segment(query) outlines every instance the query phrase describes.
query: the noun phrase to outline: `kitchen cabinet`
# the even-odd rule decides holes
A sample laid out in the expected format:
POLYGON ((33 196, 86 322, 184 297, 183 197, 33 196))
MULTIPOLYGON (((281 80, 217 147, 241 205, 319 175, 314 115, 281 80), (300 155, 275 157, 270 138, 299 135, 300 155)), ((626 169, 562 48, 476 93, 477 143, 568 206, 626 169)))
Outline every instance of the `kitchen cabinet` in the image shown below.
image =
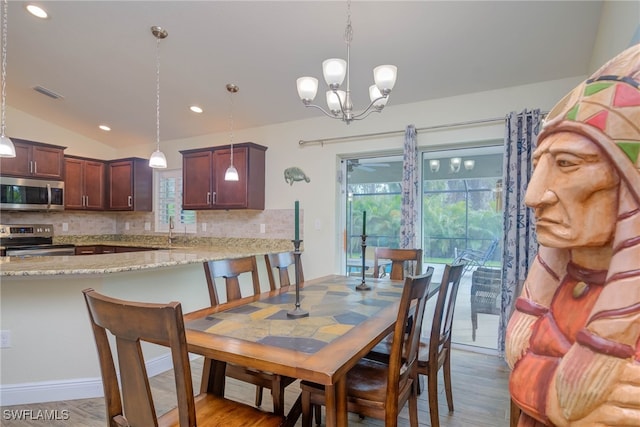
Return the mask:
POLYGON ((254 209, 263 210, 265 202, 265 156, 267 148, 254 143, 248 142, 233 145, 233 165, 238 169, 239 181, 224 181, 224 175, 231 162, 231 145, 181 151, 183 158, 183 200, 182 209, 189 210, 222 209, 254 209))
POLYGON ((152 169, 148 165, 148 160, 140 158, 127 158, 107 162, 107 183, 108 187, 107 210, 134 211, 152 211, 153 175, 152 169))
POLYGON ((64 151, 65 147, 14 138, 12 138, 16 151, 16 157, 12 158, 0 158, 0 169, 2 176, 10 176, 28 178, 37 178, 55 180, 64 180, 64 151))
POLYGON ((103 210, 105 197, 105 166, 104 161, 71 156, 65 156, 65 209, 70 210, 103 210))

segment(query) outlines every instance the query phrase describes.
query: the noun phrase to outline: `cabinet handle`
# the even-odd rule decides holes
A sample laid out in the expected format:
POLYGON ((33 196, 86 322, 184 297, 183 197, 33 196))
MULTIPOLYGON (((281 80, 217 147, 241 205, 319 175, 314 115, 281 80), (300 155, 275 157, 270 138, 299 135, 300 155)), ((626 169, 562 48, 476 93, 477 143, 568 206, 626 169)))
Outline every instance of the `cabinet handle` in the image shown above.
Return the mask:
POLYGON ((34 167, 33 170, 34 168, 33 173, 36 174, 37 174, 37 163, 35 160, 33 163, 34 167))
POLYGON ((216 203, 216 199, 217 193, 215 192, 213 192, 213 200, 212 204, 215 205, 216 203))
POLYGON ((89 195, 85 195, 84 198, 84 206, 87 207, 88 207, 89 204, 88 199, 89 201, 88 196, 89 195))
POLYGON ((128 196, 128 207, 131 207, 132 205, 132 196, 128 196))
POLYGON ((33 174, 33 161, 29 161, 29 173, 32 174, 33 174))
POLYGON ((211 193, 209 192, 207 192, 206 200, 206 204, 208 205, 211 204, 211 193))
POLYGON ((81 250, 80 253, 82 255, 90 254, 94 254, 96 252, 93 250, 81 250))

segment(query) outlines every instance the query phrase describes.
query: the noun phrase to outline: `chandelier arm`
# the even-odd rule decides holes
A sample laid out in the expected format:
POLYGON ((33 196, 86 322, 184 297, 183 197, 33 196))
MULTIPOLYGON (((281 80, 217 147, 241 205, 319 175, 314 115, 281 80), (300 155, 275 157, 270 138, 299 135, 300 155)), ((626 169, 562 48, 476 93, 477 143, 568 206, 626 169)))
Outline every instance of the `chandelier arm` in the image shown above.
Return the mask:
POLYGON ((372 112, 380 112, 383 110, 384 106, 380 107, 382 108, 377 108, 374 104, 379 100, 387 98, 389 96, 382 96, 375 99, 369 104, 365 110, 358 114, 352 115, 352 119, 357 120, 362 119, 369 115, 372 112), (362 116, 366 114, 366 116, 362 117, 362 116))
POLYGON ((342 117, 334 115, 334 114, 327 111, 325 109, 318 105, 309 103, 305 103, 304 106, 307 107, 312 107, 320 110, 326 115, 331 118, 338 119, 342 119, 342 117))

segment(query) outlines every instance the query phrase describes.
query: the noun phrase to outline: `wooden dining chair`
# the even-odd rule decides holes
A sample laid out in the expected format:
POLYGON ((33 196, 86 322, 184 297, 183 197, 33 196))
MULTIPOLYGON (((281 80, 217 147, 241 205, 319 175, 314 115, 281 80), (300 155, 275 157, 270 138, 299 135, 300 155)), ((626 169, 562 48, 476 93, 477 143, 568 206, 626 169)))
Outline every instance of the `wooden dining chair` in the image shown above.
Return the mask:
MULTIPOLYGON (((204 263, 204 267, 212 306, 218 305, 220 300, 215 279, 224 279, 228 301, 236 300, 241 298, 239 279, 240 275, 250 275, 254 294, 259 294, 261 291, 256 259, 254 255, 247 257, 209 261, 204 263)), ((268 372, 251 369, 236 364, 226 363, 225 375, 230 378, 256 385, 255 405, 261 407, 264 387, 271 390, 274 413, 280 415, 284 414, 284 389, 296 379, 268 372)), ((201 391, 207 389, 213 363, 211 359, 205 358, 203 366, 203 373, 201 391)))
POLYGON ((380 270, 381 264, 381 260, 385 259, 391 261, 391 270, 389 276, 390 280, 404 280, 405 274, 405 270, 410 272, 409 263, 414 263, 413 275, 419 275, 422 271, 422 249, 397 249, 385 247, 376 247, 374 254, 374 261, 373 274, 375 279, 381 277, 380 270))
MULTIPOLYGON (((271 291, 281 287, 286 287, 291 285, 289 268, 293 269, 295 275, 295 257, 293 252, 282 252, 278 253, 264 254, 270 287, 271 291), (277 269, 279 281, 275 280, 274 269, 277 269)), ((301 261, 298 268, 299 279, 300 283, 304 282, 304 276, 301 261)))
MULTIPOLYGON (((383 420, 386 427, 397 426, 398 413, 409 401, 410 426, 418 427, 417 392, 417 361, 420 335, 431 277, 431 272, 420 276, 409 276, 405 280, 394 329, 394 337, 389 358, 388 363, 362 358, 347 374, 347 411, 365 416, 383 420), (413 316, 414 322, 408 322, 409 316, 413 316)), ((325 405, 325 391, 323 385, 301 381, 302 427, 311 426, 313 408, 325 405)), ((316 411, 316 424, 320 424, 320 411, 316 411)))
POLYGON ((418 361, 418 374, 427 376, 427 386, 431 423, 431 427, 439 427, 438 386, 437 376, 439 369, 443 370, 445 393, 450 413, 454 411, 451 382, 451 343, 453 319, 456 300, 461 278, 464 272, 465 264, 446 264, 444 270, 435 306, 428 339, 421 339, 418 361))
POLYGON ((103 296, 91 288, 83 291, 97 348, 103 384, 108 427, 141 426, 149 427, 156 426, 204 427, 221 426, 281 426, 285 421, 285 417, 265 412, 245 404, 208 393, 194 394, 181 305, 178 301, 164 304, 132 302, 103 296), (141 346, 141 340, 170 348, 176 387, 177 406, 165 413, 157 416, 141 346), (107 330, 115 337, 116 348, 121 387, 119 387, 113 354, 110 345, 107 330))

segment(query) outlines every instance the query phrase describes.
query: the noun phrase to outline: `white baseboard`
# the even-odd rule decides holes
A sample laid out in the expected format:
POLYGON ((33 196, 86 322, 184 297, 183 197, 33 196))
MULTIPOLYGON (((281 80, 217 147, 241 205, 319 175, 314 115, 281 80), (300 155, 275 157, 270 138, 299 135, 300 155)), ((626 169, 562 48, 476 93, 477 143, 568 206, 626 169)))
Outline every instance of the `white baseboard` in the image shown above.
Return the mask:
MULTIPOLYGON (((103 393, 102 381, 100 377, 95 378, 82 378, 69 380, 49 381, 6 385, 0 383, 0 406, 7 406, 38 403, 80 399, 102 397, 103 393)), ((146 362, 147 373, 151 377, 172 369, 172 363, 170 353, 158 357, 146 362)), ((193 360, 199 356, 190 355, 193 360)))

